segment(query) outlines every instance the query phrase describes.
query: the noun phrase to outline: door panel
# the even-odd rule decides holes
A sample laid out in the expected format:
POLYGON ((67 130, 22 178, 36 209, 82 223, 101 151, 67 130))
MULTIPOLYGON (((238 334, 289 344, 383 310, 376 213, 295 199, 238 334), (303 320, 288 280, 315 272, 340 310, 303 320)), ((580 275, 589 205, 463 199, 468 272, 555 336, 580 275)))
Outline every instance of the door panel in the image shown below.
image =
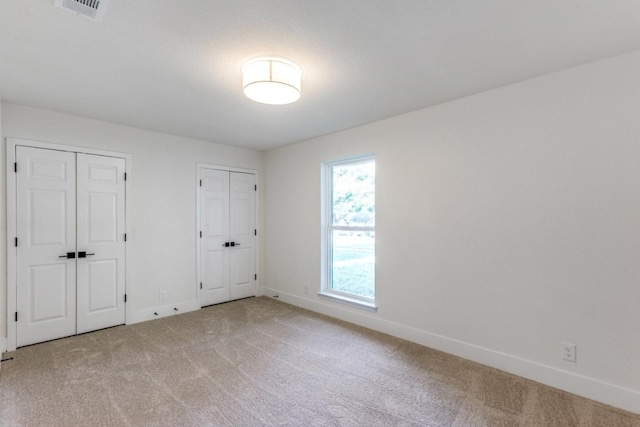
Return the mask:
POLYGON ((88 254, 83 258, 79 256, 77 260, 77 311, 78 333, 90 331, 125 323, 125 272, 124 268, 125 250, 124 234, 125 230, 125 184, 124 179, 125 159, 77 153, 77 170, 77 251, 88 254))
POLYGON ((255 283, 255 231, 256 227, 255 210, 255 174, 230 172, 230 228, 231 232, 230 239, 237 244, 231 248, 231 299, 245 298, 256 294, 255 283))
POLYGON ((228 262, 225 260, 228 258, 226 252, 222 250, 212 250, 206 252, 205 269, 206 267, 205 275, 208 280, 205 280, 206 286, 203 285, 203 289, 206 293, 223 289, 228 291, 228 281, 227 276, 228 262))
POLYGON ((236 248, 233 251, 233 260, 232 264, 234 271, 233 277, 235 285, 241 285, 250 284, 253 270, 252 267, 252 257, 250 248, 236 248))
POLYGON ((249 199, 242 197, 246 194, 240 194, 242 195, 236 194, 232 204, 233 216, 231 221, 232 225, 231 234, 235 236, 245 236, 253 233, 253 224, 250 218, 251 203, 249 199))
POLYGON ((67 245, 67 221, 68 211, 67 194, 66 190, 29 190, 29 205, 30 232, 29 234, 31 246, 67 245))
POLYGON ((87 282, 88 296, 88 305, 87 312, 92 313, 97 311, 117 309, 118 305, 117 291, 118 287, 118 260, 115 259, 95 261, 97 260, 86 260, 86 266, 88 278, 87 282))
POLYGON ((57 264, 32 266, 29 268, 28 281, 28 299, 31 303, 31 307, 29 321, 32 324, 45 321, 50 321, 64 318, 67 313, 67 276, 68 272, 67 263, 57 264))
MULTIPOLYGON (((49 181, 66 181, 70 178, 69 173, 70 172, 65 161, 60 161, 60 158, 54 158, 48 159, 35 155, 23 158, 20 164, 23 165, 27 164, 27 174, 28 178, 32 179, 36 178, 41 179, 45 179, 49 181)), ((27 147, 18 147, 18 150, 29 150, 33 153, 34 150, 41 150, 27 147)), ((47 150, 48 152, 63 153, 55 150, 47 150)), ((72 153, 66 153, 67 156, 72 153)))
POLYGON ((229 250, 223 245, 228 242, 229 214, 228 190, 229 186, 229 173, 224 171, 204 169, 201 176, 203 184, 201 188, 201 217, 202 237, 200 241, 200 253, 202 289, 200 293, 201 306, 205 306, 229 300, 229 250))
POLYGON ((88 233, 87 238, 87 243, 91 244, 118 243, 118 217, 117 213, 118 207, 118 193, 107 193, 87 192, 87 229, 88 233))
POLYGON ((17 178, 17 230, 19 238, 16 269, 17 273, 17 310, 20 316, 17 325, 17 345, 22 346, 75 334, 76 330, 76 277, 75 260, 64 257, 69 251, 75 253, 76 233, 75 226, 76 218, 75 153, 18 146, 15 151, 18 165, 17 178))
POLYGON ((228 215, 228 204, 226 199, 216 194, 211 194, 206 196, 204 201, 205 205, 205 215, 206 215, 204 223, 206 236, 210 238, 220 238, 224 240, 228 235, 227 226, 228 224, 226 220, 220 220, 228 215))

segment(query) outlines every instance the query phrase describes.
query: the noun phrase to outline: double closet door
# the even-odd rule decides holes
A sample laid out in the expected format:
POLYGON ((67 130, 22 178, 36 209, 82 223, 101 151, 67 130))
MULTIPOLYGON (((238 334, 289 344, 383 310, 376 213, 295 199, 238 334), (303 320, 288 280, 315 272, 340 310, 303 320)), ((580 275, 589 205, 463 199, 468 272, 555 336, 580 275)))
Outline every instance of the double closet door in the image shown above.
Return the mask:
POLYGON ((204 306, 252 296, 256 295, 256 264, 255 260, 256 222, 256 174, 202 168, 200 174, 200 303, 204 306))
POLYGON ((17 347, 125 323, 125 205, 125 159, 21 146, 16 146, 17 267, 16 312, 16 340, 17 347))

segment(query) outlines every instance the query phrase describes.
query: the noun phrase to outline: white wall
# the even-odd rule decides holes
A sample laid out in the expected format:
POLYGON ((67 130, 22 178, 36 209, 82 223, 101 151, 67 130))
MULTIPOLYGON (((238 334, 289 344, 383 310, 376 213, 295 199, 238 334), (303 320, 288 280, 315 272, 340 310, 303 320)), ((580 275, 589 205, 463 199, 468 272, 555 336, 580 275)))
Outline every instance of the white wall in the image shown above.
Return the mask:
MULTIPOLYGON (((162 315, 172 314, 175 306, 186 309, 197 307, 196 263, 196 163, 205 163, 258 170, 262 169, 262 153, 132 128, 4 102, 2 106, 2 136, 127 153, 132 155, 132 171, 130 178, 132 218, 127 218, 129 234, 127 243, 129 280, 127 284, 128 303, 133 315, 127 322, 151 319, 155 310, 162 315), (167 301, 159 302, 159 290, 167 290, 167 301)), ((6 307, 6 239, 4 231, 0 245, 3 271, 0 281, 0 307, 6 307)), ((0 207, 4 230, 6 229, 4 197, 6 184, 5 161, 6 142, 4 138, 0 147, 2 200, 0 207)), ((0 329, 2 337, 6 337, 6 315, 0 316, 0 329)))
POLYGON ((640 413, 640 77, 640 52, 636 52, 286 147, 265 154, 266 247, 265 252, 267 291, 289 302, 407 338, 614 405, 640 413), (371 314, 320 299, 315 295, 303 295, 304 283, 320 290, 320 162, 374 151, 377 159, 376 278, 378 313, 371 314), (578 363, 560 360, 561 342, 577 344, 578 363))

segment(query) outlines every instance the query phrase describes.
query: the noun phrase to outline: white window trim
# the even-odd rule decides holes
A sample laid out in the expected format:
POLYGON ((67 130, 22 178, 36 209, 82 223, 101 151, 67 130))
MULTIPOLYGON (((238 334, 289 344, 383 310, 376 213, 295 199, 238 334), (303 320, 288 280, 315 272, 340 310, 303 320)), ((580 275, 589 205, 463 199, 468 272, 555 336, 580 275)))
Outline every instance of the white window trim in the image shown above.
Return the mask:
POLYGON ((322 189, 321 194, 321 203, 322 217, 321 224, 322 228, 321 235, 321 290, 318 294, 318 296, 357 308, 375 312, 377 309, 375 298, 369 298, 342 292, 330 288, 331 279, 330 272, 331 247, 330 242, 331 231, 336 230, 359 231, 371 231, 375 232, 375 226, 371 227, 363 227, 333 226, 331 217, 332 213, 331 209, 332 203, 332 179, 331 168, 343 165, 350 165, 375 161, 374 153, 365 155, 357 156, 322 163, 321 176, 322 189))
POLYGON ((326 299, 335 301, 339 303, 358 308, 374 312, 377 312, 377 307, 374 302, 372 303, 356 299, 352 296, 347 294, 339 295, 341 293, 339 291, 331 290, 331 292, 324 292, 322 291, 317 294, 319 296, 326 299))

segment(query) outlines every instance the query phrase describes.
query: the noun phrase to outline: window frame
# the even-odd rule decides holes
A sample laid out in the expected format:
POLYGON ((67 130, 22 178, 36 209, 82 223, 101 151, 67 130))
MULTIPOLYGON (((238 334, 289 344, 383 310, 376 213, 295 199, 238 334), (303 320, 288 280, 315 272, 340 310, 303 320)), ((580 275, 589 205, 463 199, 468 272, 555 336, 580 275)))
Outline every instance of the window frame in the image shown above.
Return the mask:
MULTIPOLYGON (((322 297, 355 307, 371 311, 377 311, 375 290, 376 286, 374 273, 374 296, 370 298, 337 290, 331 288, 332 278, 332 247, 332 241, 333 231, 350 231, 373 232, 374 245, 375 249, 375 224, 371 226, 355 226, 333 225, 333 167, 347 166, 373 162, 375 167, 375 156, 372 152, 367 154, 349 157, 323 163, 321 172, 322 184, 322 198, 321 202, 322 218, 321 248, 322 258, 321 291, 317 294, 322 297)), ((374 198, 375 196, 375 183, 374 179, 374 198)))

